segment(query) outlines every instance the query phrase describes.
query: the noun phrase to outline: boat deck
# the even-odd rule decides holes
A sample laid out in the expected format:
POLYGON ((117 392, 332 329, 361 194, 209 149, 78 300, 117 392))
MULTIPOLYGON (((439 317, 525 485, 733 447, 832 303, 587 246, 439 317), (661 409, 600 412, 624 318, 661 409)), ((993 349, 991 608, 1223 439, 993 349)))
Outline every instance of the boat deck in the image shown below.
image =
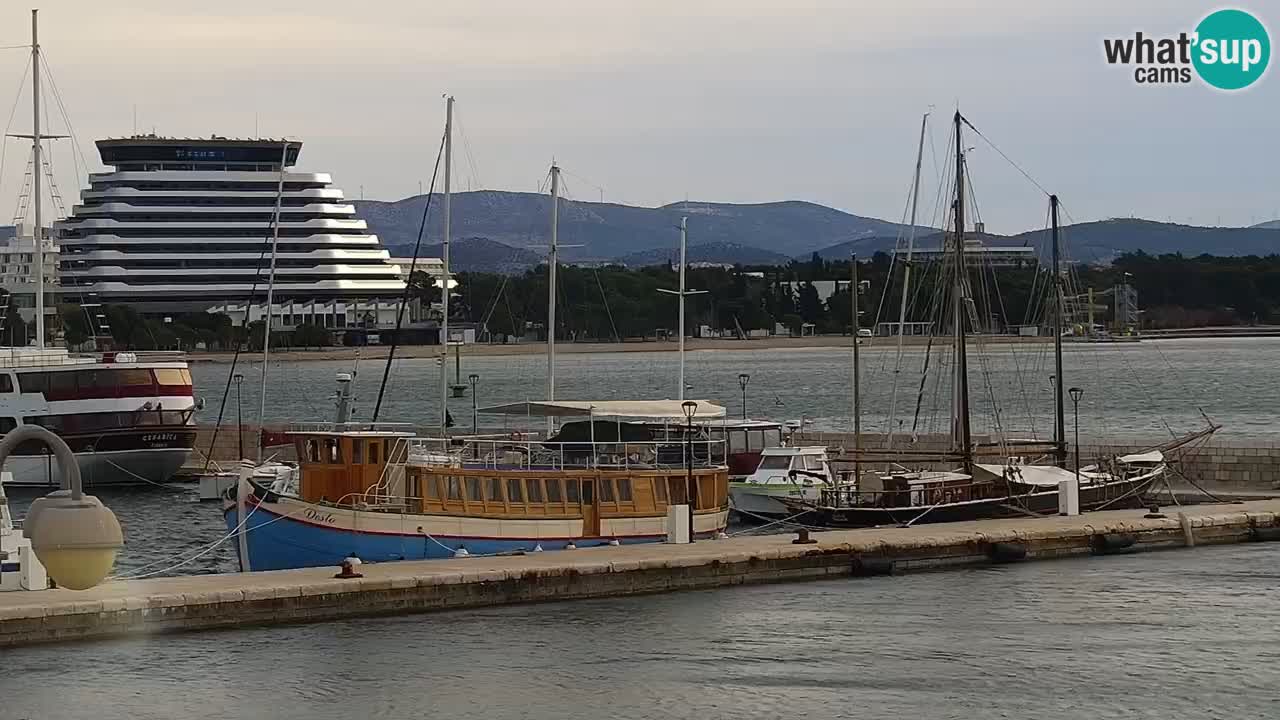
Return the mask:
POLYGON ((684 545, 653 544, 568 550, 524 555, 362 565, 360 579, 334 579, 336 568, 326 568, 164 578, 108 583, 87 591, 56 590, 0 593, 0 647, 44 642, 266 624, 315 622, 526 602, 622 596, 743 584, 886 574, 1024 559, 1039 559, 1280 538, 1280 499, 1165 509, 1168 517, 1148 519, 1144 510, 1105 511, 1080 516, 976 521, 904 528, 888 527, 813 533, 813 544, 793 544, 794 534, 749 536, 684 545))

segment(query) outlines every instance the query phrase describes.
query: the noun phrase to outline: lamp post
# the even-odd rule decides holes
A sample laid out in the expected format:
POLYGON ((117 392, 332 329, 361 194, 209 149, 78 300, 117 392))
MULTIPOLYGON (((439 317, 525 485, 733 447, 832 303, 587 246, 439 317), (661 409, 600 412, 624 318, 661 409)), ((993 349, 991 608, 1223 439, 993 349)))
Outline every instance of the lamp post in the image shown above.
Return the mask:
POLYGON ((45 444, 54 454, 61 473, 61 489, 36 500, 30 505, 23 528, 40 562, 46 567, 49 575, 59 586, 74 590, 88 589, 102 581, 110 570, 123 543, 122 531, 116 516, 95 497, 83 494, 80 471, 73 453, 64 441, 46 428, 34 425, 23 425, 6 433, 0 443, 0 466, 20 443, 34 440, 45 444))
POLYGON ((479 375, 473 373, 468 376, 468 381, 471 387, 472 405, 472 434, 475 435, 478 433, 478 407, 476 393, 476 389, 479 378, 479 375))
POLYGON ((750 379, 750 375, 746 373, 740 373, 738 376, 738 382, 740 386, 742 397, 742 419, 747 420, 747 400, 746 391, 750 379))
POLYGON ((681 406, 686 418, 686 462, 686 496, 688 507, 688 538, 690 543, 694 543, 694 512, 696 504, 697 490, 693 474, 693 418, 697 409, 697 403, 693 401, 684 401, 681 406))
POLYGON ((1073 402, 1074 447, 1074 457, 1075 475, 1078 488, 1079 486, 1079 476, 1080 470, 1079 447, 1078 406, 1080 399, 1083 394, 1083 389, 1076 387, 1071 387, 1068 392, 1073 402))
POLYGON ((236 373, 232 376, 236 387, 237 415, 237 427, 238 425, 237 439, 239 458, 244 459, 247 457, 244 450, 243 437, 244 428, 243 424, 241 387, 244 379, 244 375, 240 373, 236 373))

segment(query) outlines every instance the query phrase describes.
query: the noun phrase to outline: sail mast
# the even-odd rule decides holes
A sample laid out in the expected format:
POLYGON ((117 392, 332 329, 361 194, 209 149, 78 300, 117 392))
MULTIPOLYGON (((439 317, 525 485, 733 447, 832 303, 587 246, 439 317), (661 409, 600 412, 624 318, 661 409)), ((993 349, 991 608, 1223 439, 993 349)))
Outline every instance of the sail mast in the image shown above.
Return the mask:
POLYGON ((40 48, 38 40, 38 10, 32 9, 32 79, 33 125, 32 135, 33 149, 33 177, 32 194, 34 206, 34 222, 33 235, 36 276, 35 320, 36 324, 36 347, 43 350, 45 346, 45 325, 44 270, 44 253, 42 213, 42 146, 40 115, 40 48))
POLYGON ((442 436, 448 436, 448 412, 447 408, 448 388, 448 374, 447 370, 449 333, 450 258, 449 254, 451 234, 451 170, 453 97, 449 95, 446 99, 446 123, 444 153, 444 178, 442 263, 443 267, 442 286, 442 301, 441 342, 442 349, 440 369, 440 393, 441 407, 440 424, 442 436))
POLYGON ((679 229, 680 233, 679 299, 678 322, 678 340, 679 370, 677 399, 683 401, 685 390, 685 314, 687 225, 687 217, 681 217, 679 229))
POLYGON ((964 252, 965 208, 964 183, 965 174, 962 135, 962 117, 957 109, 954 116, 956 153, 956 172, 953 310, 955 359, 953 435, 953 441, 963 456, 966 473, 972 465, 971 429, 970 425, 966 342, 964 323, 966 274, 964 252))
MULTIPOLYGON (((259 423, 259 432, 265 422, 265 413, 267 394, 269 353, 273 317, 274 285, 283 196, 289 144, 287 140, 282 143, 282 150, 278 178, 276 200, 272 220, 271 254, 270 259, 264 328, 260 396, 259 423)), ((263 461, 263 442, 260 436, 257 451, 257 461, 260 465, 263 461)), ((246 304, 246 320, 249 316, 248 304, 246 304)))
POLYGON ((1059 201, 1056 195, 1050 195, 1052 233, 1052 265, 1054 301, 1054 321, 1055 385, 1054 389, 1055 403, 1055 422, 1054 439, 1056 459, 1059 467, 1066 467, 1066 443, 1065 438, 1063 356, 1062 352, 1063 316, 1063 296, 1060 267, 1059 220, 1059 201))
POLYGON ((889 425, 886 441, 886 449, 892 449, 896 425, 897 381, 901 366, 907 306, 911 273, 917 217, 918 199, 921 175, 923 147, 929 113, 925 112, 922 118, 913 183, 907 250, 904 266, 894 373, 894 385, 890 400, 889 425))
POLYGON ((860 388, 860 363, 858 341, 858 332, 860 327, 859 316, 859 289, 857 256, 855 252, 851 257, 851 269, 850 282, 851 304, 852 366, 851 372, 852 398, 853 445, 856 453, 855 458, 854 479, 858 478, 860 469, 858 460, 862 448, 860 388))
MULTIPOLYGON (((551 203, 548 304, 547 323, 547 401, 555 400, 555 342, 558 245, 558 213, 560 174, 560 168, 553 162, 551 169, 551 203)), ((552 421, 548 419, 549 429, 552 421)))

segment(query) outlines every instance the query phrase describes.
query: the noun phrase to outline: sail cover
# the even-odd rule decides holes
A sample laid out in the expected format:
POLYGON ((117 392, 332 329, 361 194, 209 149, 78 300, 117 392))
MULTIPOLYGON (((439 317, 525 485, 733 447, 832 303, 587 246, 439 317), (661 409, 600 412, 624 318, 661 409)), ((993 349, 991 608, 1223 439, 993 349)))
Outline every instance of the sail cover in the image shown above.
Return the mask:
POLYGON ((724 407, 705 400, 683 401, 669 400, 636 401, 616 400, 600 401, 528 401, 478 408, 478 412, 483 414, 537 417, 614 417, 685 420, 683 402, 694 402, 696 406, 693 418, 698 419, 723 418, 727 414, 724 407))

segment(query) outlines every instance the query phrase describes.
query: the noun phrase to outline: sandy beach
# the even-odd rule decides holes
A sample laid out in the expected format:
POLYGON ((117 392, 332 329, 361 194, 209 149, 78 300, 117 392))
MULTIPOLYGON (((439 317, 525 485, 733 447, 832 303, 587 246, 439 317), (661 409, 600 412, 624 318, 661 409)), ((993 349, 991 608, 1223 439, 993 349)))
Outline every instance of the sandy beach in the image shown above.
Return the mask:
MULTIPOLYGON (((686 340, 686 351, 744 351, 778 349, 804 349, 846 347, 851 343, 849 336, 826 335, 805 337, 774 337, 743 340, 723 338, 686 340)), ((389 346, 367 346, 363 347, 338 347, 318 349, 272 349, 272 359, 284 361, 352 360, 358 355, 363 359, 384 359, 390 351, 389 346)), ((586 342, 558 342, 556 348, 557 354, 575 354, 637 352, 674 352, 678 347, 676 340, 654 341, 628 341, 620 343, 586 342)), ((544 342, 526 342, 517 344, 474 344, 461 346, 462 356, 501 356, 541 354, 547 350, 544 342)), ((396 358, 436 358, 442 349, 437 345, 414 345, 397 347, 396 358)), ((1048 342, 1052 338, 1040 337, 991 336, 983 338, 987 342, 1000 344, 1011 343, 1048 342)), ((193 352, 188 356, 191 362, 229 362, 233 354, 193 352)), ((897 337, 875 337, 861 339, 862 348, 896 345, 897 337)), ((929 339, 923 336, 909 337, 902 338, 906 345, 923 344, 929 339)), ((947 340, 935 338, 935 343, 947 340)))

